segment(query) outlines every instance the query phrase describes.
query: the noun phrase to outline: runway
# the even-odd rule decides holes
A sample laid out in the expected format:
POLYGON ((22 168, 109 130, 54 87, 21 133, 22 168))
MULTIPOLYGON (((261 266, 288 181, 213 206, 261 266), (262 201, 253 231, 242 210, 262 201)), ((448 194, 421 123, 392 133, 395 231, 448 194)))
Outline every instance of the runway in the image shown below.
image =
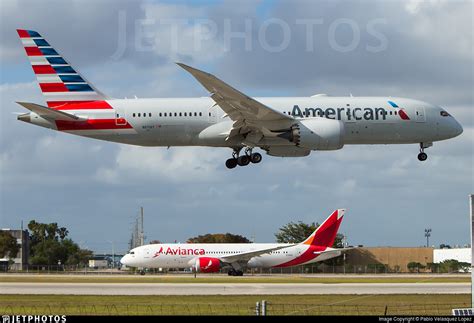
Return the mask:
POLYGON ((138 284, 130 283, 0 283, 0 294, 38 294, 61 295, 286 295, 311 294, 315 295, 334 294, 338 295, 351 294, 363 295, 376 294, 467 294, 471 292, 471 283, 342 283, 334 284, 312 283, 295 284, 281 283, 214 283, 210 284, 202 283, 142 283, 138 284))

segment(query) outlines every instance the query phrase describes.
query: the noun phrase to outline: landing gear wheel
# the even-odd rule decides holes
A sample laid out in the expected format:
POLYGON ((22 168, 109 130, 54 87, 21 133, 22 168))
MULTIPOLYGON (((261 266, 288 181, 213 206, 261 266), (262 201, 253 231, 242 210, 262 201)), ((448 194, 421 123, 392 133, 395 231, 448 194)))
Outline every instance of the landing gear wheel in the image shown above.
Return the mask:
POLYGON ((231 159, 227 159, 225 164, 228 169, 232 169, 236 167, 237 165, 237 159, 235 158, 229 158, 231 159))
POLYGON ((250 159, 247 155, 243 155, 237 158, 237 164, 240 166, 246 166, 250 163, 250 159))
POLYGON ((424 150, 427 148, 431 147, 434 144, 430 142, 421 142, 420 145, 420 152, 417 157, 419 161, 423 161, 427 160, 428 157, 426 153, 424 153, 424 150))
POLYGON ((419 162, 420 161, 424 161, 427 160, 428 157, 426 153, 422 152, 420 152, 417 157, 418 157, 419 162))
POLYGON ((250 156, 250 161, 255 164, 256 164, 261 162, 262 158, 261 154, 257 153, 252 153, 250 156))
POLYGON ((231 269, 228 271, 228 275, 231 276, 243 276, 243 271, 239 270, 231 269))

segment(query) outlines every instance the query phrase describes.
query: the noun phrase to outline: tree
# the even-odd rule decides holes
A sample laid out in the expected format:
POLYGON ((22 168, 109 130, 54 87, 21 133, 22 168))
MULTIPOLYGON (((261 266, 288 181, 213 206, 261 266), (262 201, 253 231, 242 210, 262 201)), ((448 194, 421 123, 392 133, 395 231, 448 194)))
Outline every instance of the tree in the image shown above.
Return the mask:
POLYGON ((248 243, 252 242, 245 237, 240 235, 235 235, 230 233, 227 233, 223 234, 210 234, 200 235, 196 237, 189 238, 186 243, 248 243))
POLYGON ((424 269, 427 267, 418 262, 411 262, 407 264, 407 267, 410 272, 415 272, 415 271, 419 273, 420 271, 420 269, 424 269))
POLYGON ((92 251, 82 249, 75 243, 71 239, 67 238, 69 231, 64 227, 59 227, 57 223, 39 223, 32 219, 28 225, 28 229, 31 231, 30 236, 30 263, 40 265, 55 265, 59 263, 67 265, 83 265, 87 264, 88 260, 92 255, 92 251))
POLYGON ((148 243, 150 244, 159 244, 163 243, 159 240, 153 240, 148 243))
POLYGON ((15 258, 19 251, 20 247, 18 243, 17 244, 17 239, 12 236, 10 232, 6 231, 0 231, 0 258, 15 258))
MULTIPOLYGON (((303 223, 302 221, 297 222, 299 223, 291 222, 280 228, 278 232, 275 235, 277 243, 298 243, 302 242, 312 234, 319 226, 319 224, 314 222, 310 224, 303 223)), ((342 239, 343 241, 343 234, 337 234, 334 243, 332 247, 337 248, 342 248, 343 246, 342 239)))

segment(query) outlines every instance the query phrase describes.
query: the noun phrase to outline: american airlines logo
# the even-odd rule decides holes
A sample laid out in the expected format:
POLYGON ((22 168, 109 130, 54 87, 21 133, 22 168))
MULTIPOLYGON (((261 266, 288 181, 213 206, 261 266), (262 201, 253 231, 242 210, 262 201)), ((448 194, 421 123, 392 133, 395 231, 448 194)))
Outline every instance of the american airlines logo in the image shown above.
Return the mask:
POLYGON ((179 248, 173 248, 169 247, 165 250, 162 246, 159 251, 155 252, 155 253, 153 257, 154 258, 158 257, 163 254, 164 255, 204 255, 206 250, 202 249, 184 248, 177 247, 179 248))
MULTIPOLYGON (((291 115, 295 117, 323 117, 330 119, 342 120, 344 115, 348 121, 355 120, 353 121, 364 120, 386 120, 389 113, 386 109, 382 108, 358 108, 360 107, 352 108, 348 107, 344 108, 329 108, 325 109, 319 108, 309 108, 301 109, 298 105, 294 105, 292 110, 291 115)), ((402 120, 410 120, 405 111, 399 108, 396 104, 389 100, 390 105, 394 108, 398 108, 398 114, 402 120)))

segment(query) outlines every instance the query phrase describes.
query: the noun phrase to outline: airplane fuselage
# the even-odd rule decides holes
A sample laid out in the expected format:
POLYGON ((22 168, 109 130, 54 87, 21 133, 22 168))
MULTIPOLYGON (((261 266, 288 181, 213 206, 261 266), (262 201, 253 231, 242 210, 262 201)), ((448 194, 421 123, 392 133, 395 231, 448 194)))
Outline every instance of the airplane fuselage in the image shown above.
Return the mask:
POLYGON ((431 146, 433 142, 452 138, 462 133, 462 127, 455 119, 440 107, 421 101, 402 98, 380 97, 329 97, 325 95, 317 95, 310 97, 273 97, 251 98, 213 75, 182 63, 176 63, 189 73, 210 93, 210 97, 194 98, 128 99, 110 99, 79 74, 38 32, 19 28, 17 32, 33 69, 47 106, 26 102, 17 102, 31 112, 17 116, 19 120, 68 133, 103 140, 141 146, 200 146, 233 148, 232 157, 225 162, 229 169, 262 161, 261 153, 252 152, 254 148, 261 148, 271 156, 290 157, 308 156, 312 150, 337 150, 348 144, 420 144, 419 161, 428 159, 423 149, 431 146), (240 155, 242 148, 246 152, 240 155))
MULTIPOLYGON (((74 109, 72 105, 66 112, 88 120, 80 122, 49 121, 31 113, 28 122, 61 131, 92 138, 142 146, 195 146, 234 147, 237 143, 226 139, 234 122, 215 103, 210 97, 197 98, 127 99, 106 100, 110 108, 74 109)), ((462 128, 456 120, 441 108, 421 101, 401 98, 379 97, 334 97, 291 97, 255 98, 260 102, 280 112, 293 117, 296 123, 303 120, 318 118, 340 120, 343 124, 344 132, 342 137, 343 145, 366 144, 395 144, 430 143, 455 137, 462 132, 462 128), (396 102, 397 107, 393 107, 389 102, 396 102)), ((257 146, 295 146, 295 144, 281 138, 263 138, 257 146)))
POLYGON ((235 243, 229 244, 221 243, 219 244, 154 244, 141 246, 132 250, 122 258, 121 262, 126 265, 135 267, 150 268, 191 268, 194 261, 198 258, 224 258, 230 256, 237 256, 244 253, 265 249, 282 248, 277 250, 251 258, 246 265, 247 268, 264 268, 287 267, 312 263, 322 261, 339 256, 342 253, 336 249, 330 248, 321 248, 301 244, 295 245, 287 244, 265 243, 235 243), (326 251, 326 253, 321 253, 321 251, 326 251))

